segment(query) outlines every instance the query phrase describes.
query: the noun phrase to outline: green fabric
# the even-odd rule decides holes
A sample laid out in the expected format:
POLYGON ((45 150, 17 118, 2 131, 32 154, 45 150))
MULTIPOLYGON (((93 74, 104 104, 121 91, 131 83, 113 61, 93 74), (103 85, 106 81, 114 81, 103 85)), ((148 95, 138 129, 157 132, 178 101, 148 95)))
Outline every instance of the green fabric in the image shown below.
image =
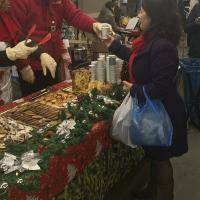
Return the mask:
POLYGON ((66 187, 64 193, 57 198, 57 200, 81 200, 86 199, 99 200, 103 200, 106 193, 116 184, 129 173, 134 170, 138 163, 144 155, 143 149, 139 148, 132 149, 120 143, 114 145, 104 153, 101 155, 94 161, 81 173, 76 175, 74 179, 66 187))

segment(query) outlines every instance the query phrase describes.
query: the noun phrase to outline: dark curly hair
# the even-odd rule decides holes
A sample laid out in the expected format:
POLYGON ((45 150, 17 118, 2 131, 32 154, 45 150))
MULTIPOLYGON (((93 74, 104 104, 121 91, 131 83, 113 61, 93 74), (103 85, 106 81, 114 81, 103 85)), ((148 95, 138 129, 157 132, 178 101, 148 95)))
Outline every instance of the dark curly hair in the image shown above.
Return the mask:
POLYGON ((147 40, 150 41, 157 38, 165 38, 167 39, 176 45, 178 44, 181 34, 181 27, 180 18, 177 11, 177 4, 175 0, 142 0, 142 7, 149 17, 150 17, 151 21, 151 25, 147 31, 145 31, 144 35, 147 40))

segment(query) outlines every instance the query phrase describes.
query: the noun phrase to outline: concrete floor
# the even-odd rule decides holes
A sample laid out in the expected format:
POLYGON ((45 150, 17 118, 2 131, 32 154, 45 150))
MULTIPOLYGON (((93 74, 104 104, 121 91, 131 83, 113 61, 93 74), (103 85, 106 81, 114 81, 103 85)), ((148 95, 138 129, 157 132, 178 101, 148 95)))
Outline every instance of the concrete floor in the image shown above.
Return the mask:
POLYGON ((200 130, 194 129, 195 128, 190 128, 188 137, 189 141, 189 152, 183 156, 182 157, 173 159, 174 174, 175 184, 175 199, 173 200, 200 200, 200 130))

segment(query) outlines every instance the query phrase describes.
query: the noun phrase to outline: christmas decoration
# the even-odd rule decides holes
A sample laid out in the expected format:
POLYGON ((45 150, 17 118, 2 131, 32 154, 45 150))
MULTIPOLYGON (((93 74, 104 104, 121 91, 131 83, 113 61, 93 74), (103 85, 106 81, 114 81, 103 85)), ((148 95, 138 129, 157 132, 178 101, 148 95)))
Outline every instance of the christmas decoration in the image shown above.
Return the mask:
MULTIPOLYGON (((93 161, 104 152, 117 143, 109 137, 110 121, 116 108, 119 106, 120 102, 123 98, 124 93, 121 86, 115 86, 107 92, 107 97, 102 95, 99 99, 100 92, 94 89, 90 94, 79 95, 77 104, 68 103, 65 108, 59 113, 60 125, 48 126, 42 129, 34 129, 31 134, 32 138, 20 144, 14 144, 10 139, 6 143, 6 152, 15 156, 15 160, 25 161, 23 165, 23 170, 17 169, 11 173, 5 174, 4 171, 0 171, 0 177, 1 183, 0 194, 9 194, 8 199, 15 199, 26 200, 27 198, 49 200, 54 197, 62 191, 67 183, 72 183, 69 181, 76 179, 76 175, 81 176, 82 172, 86 170, 93 161), (37 169, 37 171, 30 171, 29 165, 31 161, 37 169), (70 113, 70 119, 67 119, 66 113, 70 113), (37 158, 32 156, 37 154, 37 158), (24 156, 28 160, 24 160, 24 156)), ((0 152, 0 159, 3 159, 4 154, 0 152)), ((114 185, 114 177, 110 180, 114 185)), ((87 176, 83 176, 87 181, 87 176)), ((6 169, 4 164, 3 169, 6 169)))

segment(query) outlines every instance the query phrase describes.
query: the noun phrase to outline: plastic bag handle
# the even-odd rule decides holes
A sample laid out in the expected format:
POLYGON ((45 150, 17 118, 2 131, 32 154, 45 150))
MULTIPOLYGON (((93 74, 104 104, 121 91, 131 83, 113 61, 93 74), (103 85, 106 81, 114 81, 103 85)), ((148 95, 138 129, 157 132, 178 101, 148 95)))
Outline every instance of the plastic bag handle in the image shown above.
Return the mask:
POLYGON ((144 95, 146 99, 146 100, 154 111, 154 112, 158 113, 158 110, 157 109, 152 102, 148 96, 145 89, 145 86, 142 87, 144 95))

